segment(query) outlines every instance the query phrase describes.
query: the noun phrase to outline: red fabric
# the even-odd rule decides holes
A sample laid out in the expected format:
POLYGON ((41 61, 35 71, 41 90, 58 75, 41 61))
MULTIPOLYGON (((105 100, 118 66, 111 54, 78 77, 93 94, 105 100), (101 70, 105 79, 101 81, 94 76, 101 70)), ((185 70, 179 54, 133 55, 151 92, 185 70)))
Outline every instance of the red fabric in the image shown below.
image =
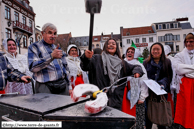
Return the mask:
POLYGON ((1 94, 5 94, 5 90, 1 90, 0 93, 1 94))
POLYGON ((183 77, 181 81, 182 81, 182 84, 180 86, 180 90, 178 94, 177 95, 176 109, 174 123, 177 123, 181 125, 186 128, 194 129, 194 79, 189 78, 185 77, 183 77))
POLYGON ((172 99, 172 94, 170 93, 168 93, 168 96, 167 101, 171 102, 172 114, 173 119, 174 117, 174 103, 172 99))
MULTIPOLYGON (((82 75, 81 76, 77 76, 77 77, 75 81, 75 86, 72 84, 72 90, 73 90, 76 85, 80 84, 84 84, 83 78, 82 75)), ((71 82, 73 82, 73 79, 75 78, 71 77, 71 82)), ((86 97, 86 95, 81 96, 84 97, 86 97)))
POLYGON ((136 105, 134 105, 134 106, 131 110, 130 107, 130 102, 127 98, 128 89, 130 89, 130 84, 128 81, 127 85, 128 83, 128 87, 129 88, 125 87, 124 92, 122 104, 122 109, 121 110, 126 113, 135 117, 136 117, 136 105))

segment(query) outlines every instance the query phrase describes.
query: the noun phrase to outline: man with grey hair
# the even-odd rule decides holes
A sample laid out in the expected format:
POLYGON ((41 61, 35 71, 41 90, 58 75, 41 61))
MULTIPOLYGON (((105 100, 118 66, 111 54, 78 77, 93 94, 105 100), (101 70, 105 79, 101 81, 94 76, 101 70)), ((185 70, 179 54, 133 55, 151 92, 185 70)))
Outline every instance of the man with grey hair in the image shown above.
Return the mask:
POLYGON ((51 23, 47 23, 43 25, 42 30, 43 39, 30 45, 28 49, 28 63, 30 71, 33 72, 33 77, 36 81, 35 89, 36 93, 41 93, 62 94, 68 94, 68 89, 69 81, 67 75, 69 70, 68 69, 66 59, 65 60, 66 55, 64 51, 62 51, 59 47, 59 43, 56 47, 54 44, 55 41, 57 36, 57 30, 56 26, 51 23))

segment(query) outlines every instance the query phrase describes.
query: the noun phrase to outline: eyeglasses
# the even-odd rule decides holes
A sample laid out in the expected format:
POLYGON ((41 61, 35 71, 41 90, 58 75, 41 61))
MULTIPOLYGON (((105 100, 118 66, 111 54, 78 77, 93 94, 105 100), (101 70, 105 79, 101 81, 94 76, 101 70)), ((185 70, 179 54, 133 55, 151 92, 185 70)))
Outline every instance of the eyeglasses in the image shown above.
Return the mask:
POLYGON ((190 43, 188 42, 193 43, 194 43, 194 41, 186 41, 186 43, 190 43))
POLYGON ((44 32, 50 36, 58 36, 57 33, 57 32, 52 33, 54 32, 51 31, 47 31, 49 32, 44 32))
POLYGON ((126 52, 129 53, 134 54, 134 51, 130 51, 126 52))

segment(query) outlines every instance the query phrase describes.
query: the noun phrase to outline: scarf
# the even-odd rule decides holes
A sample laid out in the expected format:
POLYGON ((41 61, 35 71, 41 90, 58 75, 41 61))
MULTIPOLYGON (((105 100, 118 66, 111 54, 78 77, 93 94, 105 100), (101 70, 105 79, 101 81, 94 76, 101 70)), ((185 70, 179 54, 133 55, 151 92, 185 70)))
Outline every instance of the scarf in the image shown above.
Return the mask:
POLYGON ((110 80, 110 84, 114 83, 120 76, 120 71, 122 67, 121 62, 122 64, 122 60, 116 55, 113 56, 109 54, 107 54, 104 52, 102 52, 102 58, 103 64, 104 74, 106 75, 108 74, 110 80))
POLYGON ((74 79, 72 83, 71 81, 71 85, 74 85, 75 87, 75 81, 77 77, 78 73, 80 76, 82 73, 84 83, 88 83, 89 82, 88 79, 86 72, 82 71, 81 67, 80 66, 80 59, 77 57, 70 56, 68 55, 66 59, 67 61, 70 73, 69 74, 69 79, 70 81, 72 76, 74 79))

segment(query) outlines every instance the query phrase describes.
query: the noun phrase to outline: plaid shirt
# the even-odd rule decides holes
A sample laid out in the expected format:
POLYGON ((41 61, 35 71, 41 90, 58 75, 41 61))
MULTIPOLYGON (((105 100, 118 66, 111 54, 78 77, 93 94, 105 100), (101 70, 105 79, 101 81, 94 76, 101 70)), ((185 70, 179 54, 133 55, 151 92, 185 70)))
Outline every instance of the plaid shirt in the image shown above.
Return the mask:
POLYGON ((17 70, 13 68, 11 64, 10 64, 5 56, 0 55, 0 90, 4 90, 6 86, 7 82, 7 80, 13 82, 11 81, 22 82, 21 77, 26 75, 24 74, 23 74, 17 70))
POLYGON ((51 81, 55 81, 61 79, 66 78, 67 82, 69 82, 67 78, 67 73, 68 69, 67 64, 65 57, 66 55, 64 51, 61 59, 52 59, 51 55, 52 51, 57 47, 53 44, 48 44, 43 40, 40 41, 32 44, 31 44, 28 49, 28 61, 29 69, 32 73, 33 71, 33 78, 37 81, 41 83, 43 83, 51 81))

